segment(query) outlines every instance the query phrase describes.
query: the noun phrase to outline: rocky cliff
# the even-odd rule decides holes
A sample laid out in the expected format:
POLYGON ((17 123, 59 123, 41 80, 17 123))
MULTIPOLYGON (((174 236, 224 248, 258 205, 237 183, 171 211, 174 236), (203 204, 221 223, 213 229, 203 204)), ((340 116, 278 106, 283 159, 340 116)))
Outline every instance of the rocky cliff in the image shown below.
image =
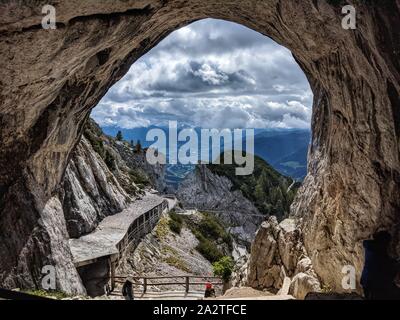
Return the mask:
POLYGON ((312 264, 303 245, 302 232, 296 225, 295 219, 286 219, 279 223, 273 215, 267 221, 263 222, 259 230, 251 247, 250 259, 241 271, 245 276, 242 283, 258 289, 267 289, 272 292, 285 291, 284 294, 290 294, 297 298, 302 299, 310 292, 317 292, 321 291, 321 284, 312 266, 312 264))
POLYGON ((104 217, 120 211, 124 209, 131 199, 131 197, 121 186, 118 181, 98 154, 93 149, 87 139, 83 137, 81 141, 74 152, 66 171, 62 187, 60 191, 60 198, 62 202, 65 219, 66 219, 68 232, 71 237, 78 237, 84 234, 91 232, 104 217))
POLYGON ((146 162, 146 150, 137 150, 126 142, 116 140, 103 134, 100 128, 91 118, 86 126, 84 135, 73 153, 65 174, 59 197, 62 203, 68 230, 70 237, 78 237, 94 230, 98 223, 106 216, 122 211, 137 195, 142 194, 145 187, 164 188, 163 177, 164 168, 160 165, 152 166, 146 162))
POLYGON ((249 176, 235 176, 235 165, 224 164, 222 160, 221 165, 197 165, 194 171, 185 178, 179 186, 176 195, 184 207, 191 207, 211 212, 219 217, 240 242, 249 246, 254 238, 256 231, 264 219, 270 215, 276 215, 280 219, 289 214, 289 207, 297 189, 293 180, 281 175, 260 158, 255 157, 255 166, 253 174, 249 176))
MULTIPOLYGON (((139 195, 143 193, 145 188, 164 188, 162 176, 165 169, 160 165, 150 167, 145 160, 147 150, 137 150, 125 142, 114 139, 103 134, 100 127, 91 118, 86 125, 84 134, 73 152, 65 173, 63 180, 57 192, 46 205, 42 222, 48 230, 54 256, 56 260, 50 265, 56 266, 57 278, 57 289, 76 294, 85 294, 85 289, 77 272, 72 262, 72 258, 68 243, 68 238, 76 238, 93 231, 106 216, 120 212, 139 195)), ((10 286, 15 286, 13 278, 5 280, 10 282, 10 286)), ((28 283, 28 287, 34 285, 28 283)), ((36 276, 40 277, 40 273, 36 276)))
POLYGON ((190 173, 180 185, 176 195, 185 208, 196 208, 200 210, 211 211, 220 218, 233 234, 239 239, 250 244, 258 227, 262 220, 261 214, 251 201, 244 197, 240 190, 233 190, 233 183, 227 177, 214 174, 208 169, 206 165, 198 165, 194 171, 190 173))
MULTIPOLYGON (((400 42, 397 35, 400 25, 400 1, 351 1, 357 9, 357 29, 351 30, 342 29, 341 1, 315 0, 296 1, 278 0, 265 1, 169 0, 84 1, 70 0, 24 1, 6 0, 0 4, 0 173, 0 284, 7 287, 38 286, 42 265, 55 264, 62 258, 52 250, 60 243, 47 222, 49 208, 54 211, 50 217, 56 221, 64 217, 54 199, 74 150, 79 141, 90 111, 113 84, 121 78, 135 61, 172 31, 195 20, 210 17, 234 21, 269 36, 290 50, 309 79, 314 95, 311 144, 308 163, 308 174, 293 206, 293 212, 299 224, 306 250, 321 281, 340 292, 343 264, 354 265, 359 276, 363 261, 361 242, 379 228, 389 230, 395 237, 394 250, 399 254, 400 166, 400 42), (46 4, 54 5, 57 13, 57 29, 41 29, 42 6, 46 4)), ((70 256, 63 255, 63 266, 71 264, 70 256)), ((60 272, 60 281, 68 281, 69 277, 60 272)))

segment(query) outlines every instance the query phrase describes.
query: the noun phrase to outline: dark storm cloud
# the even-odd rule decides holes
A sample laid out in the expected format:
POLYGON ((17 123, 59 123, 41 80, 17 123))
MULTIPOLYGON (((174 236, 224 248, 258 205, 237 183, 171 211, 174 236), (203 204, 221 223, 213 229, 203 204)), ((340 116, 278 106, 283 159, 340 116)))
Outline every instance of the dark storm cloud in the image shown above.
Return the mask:
POLYGON ((288 50, 278 45, 270 39, 256 32, 236 24, 218 20, 208 19, 194 23, 171 34, 156 47, 136 62, 125 77, 114 86, 95 109, 93 115, 101 125, 114 124, 126 127, 145 126, 151 124, 161 124, 171 119, 196 126, 233 127, 308 127, 310 120, 312 96, 307 80, 288 50))

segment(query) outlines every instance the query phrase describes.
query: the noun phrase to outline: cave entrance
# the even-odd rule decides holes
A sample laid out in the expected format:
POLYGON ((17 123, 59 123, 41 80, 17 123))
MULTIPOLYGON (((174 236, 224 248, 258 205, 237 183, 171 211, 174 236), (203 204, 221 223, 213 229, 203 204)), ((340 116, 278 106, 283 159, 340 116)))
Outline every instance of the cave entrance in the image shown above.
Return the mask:
MULTIPOLYGON (((91 113, 92 118, 100 125, 105 133, 115 137, 119 135, 134 146, 138 143, 145 148, 151 146, 154 141, 146 141, 146 135, 150 129, 159 128, 165 132, 168 146, 176 144, 174 157, 169 154, 170 148, 164 148, 167 155, 167 187, 176 189, 181 181, 193 168, 199 162, 209 162, 218 157, 223 147, 234 148, 233 141, 241 139, 233 136, 233 130, 239 128, 254 129, 254 153, 263 159, 283 175, 291 177, 297 181, 301 181, 306 177, 307 163, 307 154, 310 138, 311 109, 313 97, 307 78, 288 50, 262 34, 235 23, 213 19, 206 19, 194 23, 175 31, 135 62, 125 76, 111 88, 91 113), (195 150, 190 150, 192 157, 183 164, 176 160, 179 149, 186 141, 169 141, 172 131, 171 124, 175 123, 178 131, 189 128, 195 130, 195 150), (230 145, 222 139, 221 148, 217 148, 216 154, 211 155, 212 146, 207 145, 207 150, 202 153, 201 128, 219 130, 227 129, 232 131, 230 145), (176 163, 171 164, 173 157, 176 163)), ((177 131, 173 136, 177 138, 177 131)))
MULTIPOLYGON (((249 253, 252 240, 262 221, 273 214, 280 221, 289 215, 290 207, 299 185, 306 175, 308 150, 310 139, 311 110, 313 97, 307 78, 289 51, 264 35, 236 23, 213 19, 203 19, 175 31, 135 62, 125 76, 114 85, 92 111, 91 116, 112 139, 106 144, 126 146, 121 156, 132 170, 143 169, 135 167, 143 149, 149 166, 160 164, 151 162, 147 156, 155 146, 161 154, 165 172, 153 186, 162 194, 174 194, 183 206, 169 217, 170 235, 175 235, 175 242, 167 244, 160 239, 158 251, 165 252, 168 247, 181 247, 181 236, 196 238, 199 244, 193 247, 182 246, 181 252, 196 252, 181 263, 181 268, 192 259, 203 259, 199 269, 191 267, 194 276, 204 272, 204 264, 216 262, 220 259, 233 256, 236 262, 249 253), (243 147, 248 157, 238 158, 244 166, 234 168, 239 152, 228 158, 239 147, 243 147), (224 156, 219 165, 215 162, 223 151, 224 156), (161 140, 166 143, 164 147, 159 145, 161 140), (239 173, 240 167, 248 171, 239 173)), ((177 257, 160 257, 158 263, 169 261, 170 274, 178 274, 183 271, 176 266, 177 257)), ((116 166, 108 164, 111 172, 121 171, 116 166)), ((96 132, 85 130, 84 136, 88 138, 96 132)), ((97 151, 97 139, 92 137, 92 146, 97 151)), ((155 264, 153 274, 158 274, 159 266, 155 264)), ((154 262, 149 260, 147 272, 154 262)), ((131 252, 131 258, 139 253, 131 252)), ((212 273, 211 264, 207 273, 212 273)), ((100 153, 104 159, 103 147, 100 153)))

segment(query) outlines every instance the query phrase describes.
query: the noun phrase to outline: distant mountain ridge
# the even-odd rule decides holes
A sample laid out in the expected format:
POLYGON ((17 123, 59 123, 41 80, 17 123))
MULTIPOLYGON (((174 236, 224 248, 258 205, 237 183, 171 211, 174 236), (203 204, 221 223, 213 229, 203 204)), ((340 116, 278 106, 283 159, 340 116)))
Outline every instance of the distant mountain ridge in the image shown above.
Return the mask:
MULTIPOLYGON (((302 181, 307 173, 307 158, 308 148, 311 136, 310 130, 302 129, 254 129, 255 133, 254 140, 255 154, 263 159, 282 175, 289 176, 298 181, 302 181)), ((136 143, 139 139, 143 147, 149 147, 153 142, 146 141, 146 135, 149 130, 155 128, 159 128, 168 134, 168 127, 159 127, 153 126, 128 129, 121 128, 114 126, 106 126, 102 128, 105 134, 115 137, 120 130, 124 139, 136 143)), ((193 170, 194 165, 167 165, 166 181, 168 185, 177 188, 179 184, 186 175, 193 170)), ((196 132, 201 132, 199 127, 193 128, 196 132)), ((178 146, 185 143, 181 142, 178 146)), ((184 128, 182 126, 178 131, 184 128)), ((221 145, 221 152, 223 151, 221 145)))

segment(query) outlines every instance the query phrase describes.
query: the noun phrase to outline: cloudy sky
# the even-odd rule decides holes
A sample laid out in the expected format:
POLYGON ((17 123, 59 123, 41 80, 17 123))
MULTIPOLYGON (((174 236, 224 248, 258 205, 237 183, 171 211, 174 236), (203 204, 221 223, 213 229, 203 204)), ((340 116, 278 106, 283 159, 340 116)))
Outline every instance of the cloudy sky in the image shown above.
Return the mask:
POLYGON ((206 19, 177 30, 135 63, 123 79, 113 86, 92 113, 92 117, 102 126, 116 126, 124 128, 145 127, 152 125, 165 125, 170 120, 177 120, 179 124, 208 128, 308 128, 310 124, 312 99, 312 93, 306 78, 288 50, 266 37, 241 25, 219 20, 206 19))

